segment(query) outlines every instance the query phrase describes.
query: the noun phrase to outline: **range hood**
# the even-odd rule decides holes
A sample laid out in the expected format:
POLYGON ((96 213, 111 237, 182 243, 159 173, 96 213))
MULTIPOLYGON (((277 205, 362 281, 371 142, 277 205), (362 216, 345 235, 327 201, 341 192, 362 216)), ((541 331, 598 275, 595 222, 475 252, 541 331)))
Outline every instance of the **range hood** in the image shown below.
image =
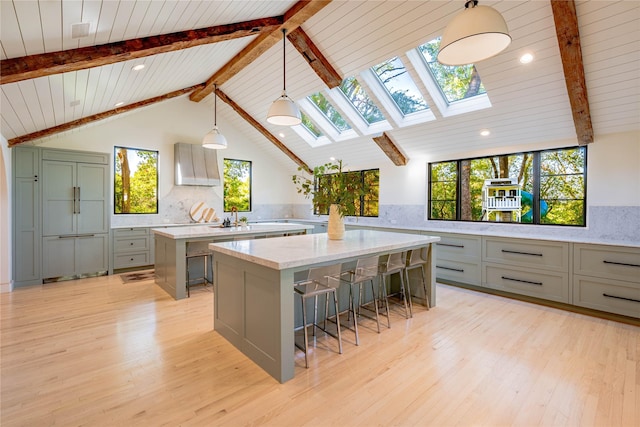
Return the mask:
POLYGON ((175 185, 182 186, 219 186, 221 183, 217 159, 217 150, 207 149, 203 148, 200 144, 174 143, 174 150, 175 176, 175 185))

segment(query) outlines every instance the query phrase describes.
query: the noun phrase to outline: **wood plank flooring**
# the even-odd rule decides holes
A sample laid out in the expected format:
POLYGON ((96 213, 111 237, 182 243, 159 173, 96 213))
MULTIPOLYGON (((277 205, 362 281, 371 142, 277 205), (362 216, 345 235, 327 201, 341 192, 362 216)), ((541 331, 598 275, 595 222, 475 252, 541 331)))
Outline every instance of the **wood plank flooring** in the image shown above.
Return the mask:
POLYGON ((372 321, 362 321, 360 346, 355 347, 352 334, 344 332, 344 355, 337 354, 334 339, 319 338, 312 352, 309 370, 304 368, 304 355, 297 350, 295 379, 280 385, 213 331, 212 288, 193 288, 191 298, 176 302, 150 280, 123 284, 118 276, 108 276, 20 289, 1 295, 1 426, 25 426, 367 426, 640 426, 640 327, 438 284, 438 306, 427 312, 418 305, 413 320, 392 315, 392 328, 375 334, 372 321))

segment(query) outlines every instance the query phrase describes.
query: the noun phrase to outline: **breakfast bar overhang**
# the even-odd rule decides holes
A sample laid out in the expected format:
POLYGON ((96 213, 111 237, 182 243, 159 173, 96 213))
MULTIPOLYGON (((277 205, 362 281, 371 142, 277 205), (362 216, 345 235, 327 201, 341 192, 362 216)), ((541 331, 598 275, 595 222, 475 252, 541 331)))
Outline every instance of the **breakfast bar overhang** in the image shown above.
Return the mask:
POLYGON ((282 238, 213 243, 208 246, 214 252, 214 329, 248 357, 283 384, 294 377, 294 273, 313 267, 338 263, 352 262, 362 257, 386 254, 425 247, 430 248, 425 268, 428 282, 429 300, 431 307, 436 306, 435 289, 435 247, 432 243, 439 241, 440 237, 368 230, 355 230, 346 232, 343 240, 329 240, 326 233, 301 235, 282 238))

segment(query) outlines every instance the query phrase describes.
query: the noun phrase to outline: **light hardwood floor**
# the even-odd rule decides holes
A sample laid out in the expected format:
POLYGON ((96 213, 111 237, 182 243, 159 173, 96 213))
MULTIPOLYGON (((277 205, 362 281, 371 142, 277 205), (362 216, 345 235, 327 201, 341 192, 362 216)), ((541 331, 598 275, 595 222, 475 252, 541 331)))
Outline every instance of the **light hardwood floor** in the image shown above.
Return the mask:
POLYGON ((414 318, 407 321, 399 315, 392 318, 392 328, 375 334, 370 321, 363 321, 360 347, 354 346, 352 334, 345 333, 344 355, 337 355, 334 339, 320 339, 311 357, 311 367, 305 370, 303 353, 297 351, 295 379, 281 385, 212 331, 212 291, 195 288, 190 299, 175 301, 151 281, 123 284, 117 275, 21 289, 1 295, 1 426, 233 426, 256 425, 285 426, 429 426, 507 425, 592 426, 640 426, 640 331, 639 327, 438 284, 438 306, 429 311, 417 307, 414 318))

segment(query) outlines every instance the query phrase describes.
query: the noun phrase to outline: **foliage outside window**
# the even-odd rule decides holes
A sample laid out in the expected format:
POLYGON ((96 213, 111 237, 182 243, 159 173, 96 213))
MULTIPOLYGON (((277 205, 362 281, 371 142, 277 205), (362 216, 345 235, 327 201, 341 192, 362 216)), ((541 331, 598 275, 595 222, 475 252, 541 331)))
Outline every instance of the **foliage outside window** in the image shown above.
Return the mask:
POLYGON ((445 99, 449 103, 487 93, 481 81, 480 77, 474 64, 459 66, 449 66, 439 63, 436 58, 440 45, 440 38, 437 38, 418 47, 420 52, 440 90, 445 99))
POLYGON ((302 112, 301 111, 301 115, 302 123, 303 127, 316 139, 323 135, 322 131, 315 125, 307 115, 302 112))
POLYGON ((386 61, 371 68, 382 84, 387 92, 403 115, 407 115, 428 109, 428 106, 416 85, 409 75, 403 63, 397 56, 386 61))
POLYGON ((225 158, 223 162, 224 166, 223 174, 224 178, 224 211, 229 213, 234 206, 240 212, 247 212, 251 211, 251 190, 252 162, 243 160, 229 159, 225 158))
POLYGON ((429 219, 501 222, 582 226, 586 225, 586 147, 533 152, 433 163, 429 165, 429 219))
MULTIPOLYGON (((342 177, 344 178, 343 182, 348 182, 353 189, 350 193, 355 196, 346 203, 353 206, 353 216, 374 217, 378 217, 379 197, 379 169, 368 170, 341 172, 342 177)), ((337 174, 324 174, 315 182, 315 191, 320 192, 331 193, 337 174)), ((317 215, 329 213, 329 205, 324 206, 316 206, 313 212, 317 215)))
POLYGON ((339 86, 341 91, 365 121, 370 124, 386 120, 384 116, 377 106, 373 102, 364 89, 355 77, 348 77, 339 86))
POLYGON ((332 124, 338 132, 343 132, 351 129, 351 127, 335 108, 326 98, 321 92, 318 92, 307 97, 318 109, 332 124))
POLYGON ((115 146, 114 151, 114 214, 158 214, 158 151, 119 147, 115 146))

